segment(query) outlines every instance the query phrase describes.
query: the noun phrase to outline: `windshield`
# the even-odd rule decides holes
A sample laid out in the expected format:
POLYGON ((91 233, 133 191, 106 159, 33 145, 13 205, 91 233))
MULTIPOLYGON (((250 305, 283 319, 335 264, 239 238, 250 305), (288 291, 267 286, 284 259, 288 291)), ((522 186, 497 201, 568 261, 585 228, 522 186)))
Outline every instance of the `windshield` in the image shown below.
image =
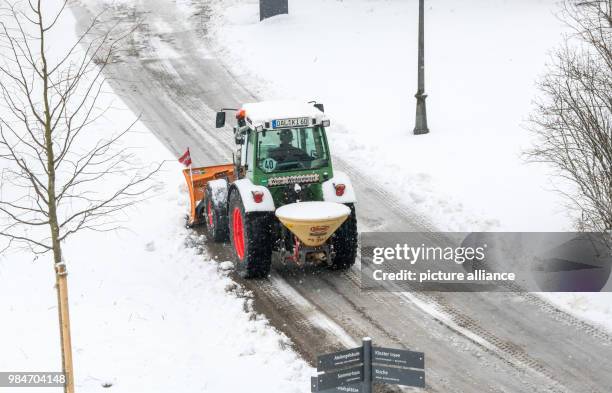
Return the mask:
POLYGON ((323 135, 323 129, 320 127, 312 127, 308 128, 300 128, 262 131, 258 133, 257 152, 257 166, 266 173, 282 171, 305 169, 317 169, 328 165, 328 154, 323 135))

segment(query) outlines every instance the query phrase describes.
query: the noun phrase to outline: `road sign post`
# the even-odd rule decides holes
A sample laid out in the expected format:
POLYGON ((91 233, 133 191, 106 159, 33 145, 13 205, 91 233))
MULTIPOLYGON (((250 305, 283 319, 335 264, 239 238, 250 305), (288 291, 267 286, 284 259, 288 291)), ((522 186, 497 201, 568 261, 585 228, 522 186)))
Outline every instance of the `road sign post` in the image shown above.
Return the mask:
POLYGON ((311 378, 311 391, 326 393, 372 393, 373 383, 379 383, 419 387, 425 387, 424 353, 400 349, 373 347, 371 338, 367 337, 362 339, 362 346, 350 349, 318 356, 317 361, 317 374, 311 378))
POLYGON ((371 368, 372 360, 372 342, 371 338, 367 337, 363 338, 362 342, 364 357, 364 382, 363 380, 364 388, 364 393, 372 393, 372 366, 371 368))

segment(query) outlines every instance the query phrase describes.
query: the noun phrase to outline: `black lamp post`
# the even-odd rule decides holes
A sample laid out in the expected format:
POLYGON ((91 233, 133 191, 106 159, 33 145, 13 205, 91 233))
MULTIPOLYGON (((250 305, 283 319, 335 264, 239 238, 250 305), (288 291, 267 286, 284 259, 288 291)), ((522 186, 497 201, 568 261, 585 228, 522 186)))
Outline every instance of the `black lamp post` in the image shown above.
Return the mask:
POLYGON ((414 134, 418 135, 423 134, 427 134, 429 131, 427 124, 426 104, 426 100, 424 74, 424 0, 419 0, 419 26, 418 49, 418 89, 415 96, 417 100, 416 113, 416 122, 414 130, 414 134))

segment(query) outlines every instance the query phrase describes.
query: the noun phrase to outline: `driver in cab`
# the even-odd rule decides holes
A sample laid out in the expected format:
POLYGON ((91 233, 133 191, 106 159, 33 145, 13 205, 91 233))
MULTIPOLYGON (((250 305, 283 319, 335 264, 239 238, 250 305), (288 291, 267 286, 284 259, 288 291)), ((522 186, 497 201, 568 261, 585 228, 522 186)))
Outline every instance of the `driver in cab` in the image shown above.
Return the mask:
POLYGON ((293 138, 293 134, 292 130, 282 130, 280 133, 280 144, 278 147, 274 148, 269 151, 269 156, 275 160, 280 163, 285 162, 293 162, 308 161, 312 160, 312 157, 302 150, 292 145, 293 138))

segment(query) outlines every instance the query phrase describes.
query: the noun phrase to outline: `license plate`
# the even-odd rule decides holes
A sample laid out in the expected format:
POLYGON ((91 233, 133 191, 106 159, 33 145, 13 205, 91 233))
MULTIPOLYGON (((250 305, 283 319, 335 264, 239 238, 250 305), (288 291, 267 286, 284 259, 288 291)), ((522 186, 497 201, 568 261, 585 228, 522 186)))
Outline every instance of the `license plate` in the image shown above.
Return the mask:
POLYGON ((310 122, 310 118, 306 117, 302 118, 298 118, 284 119, 272 120, 272 128, 276 129, 277 128, 291 128, 308 126, 310 122))

